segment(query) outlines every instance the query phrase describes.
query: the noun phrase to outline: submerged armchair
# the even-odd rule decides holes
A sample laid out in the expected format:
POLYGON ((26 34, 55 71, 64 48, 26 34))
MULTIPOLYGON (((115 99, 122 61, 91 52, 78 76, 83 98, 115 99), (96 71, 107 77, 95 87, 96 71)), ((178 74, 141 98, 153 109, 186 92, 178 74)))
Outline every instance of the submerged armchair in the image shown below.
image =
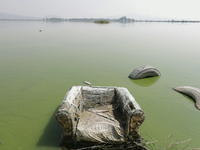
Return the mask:
POLYGON ((123 146, 130 141, 140 141, 139 127, 145 119, 145 114, 141 109, 139 105, 134 98, 126 88, 120 87, 98 87, 76 86, 72 86, 69 90, 63 100, 60 107, 57 112, 56 116, 56 120, 60 123, 63 130, 63 134, 62 138, 61 145, 68 148, 79 147, 87 147, 92 145, 103 144, 121 145, 123 146))

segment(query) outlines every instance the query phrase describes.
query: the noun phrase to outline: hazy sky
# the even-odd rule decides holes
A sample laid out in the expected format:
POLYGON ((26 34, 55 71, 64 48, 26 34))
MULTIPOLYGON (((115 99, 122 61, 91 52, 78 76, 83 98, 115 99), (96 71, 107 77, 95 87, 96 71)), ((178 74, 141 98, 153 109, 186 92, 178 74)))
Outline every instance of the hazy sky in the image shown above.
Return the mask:
POLYGON ((43 17, 47 15, 54 15, 59 16, 65 18, 92 18, 107 17, 127 14, 134 13, 142 15, 146 15, 160 17, 168 17, 174 19, 196 19, 200 20, 200 10, 199 3, 200 5, 200 0, 0 0, 0 12, 12 13, 13 14, 30 16, 37 17, 43 17))

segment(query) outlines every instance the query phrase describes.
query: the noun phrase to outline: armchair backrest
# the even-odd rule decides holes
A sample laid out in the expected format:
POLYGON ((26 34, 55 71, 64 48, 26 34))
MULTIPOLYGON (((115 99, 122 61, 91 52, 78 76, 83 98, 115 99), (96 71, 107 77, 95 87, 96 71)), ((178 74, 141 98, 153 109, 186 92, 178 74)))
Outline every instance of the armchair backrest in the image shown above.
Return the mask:
POLYGON ((87 109, 101 106, 106 105, 108 105, 112 103, 115 103, 116 96, 115 93, 115 88, 113 87, 89 87, 86 86, 82 87, 82 101, 83 109, 87 110, 87 109))

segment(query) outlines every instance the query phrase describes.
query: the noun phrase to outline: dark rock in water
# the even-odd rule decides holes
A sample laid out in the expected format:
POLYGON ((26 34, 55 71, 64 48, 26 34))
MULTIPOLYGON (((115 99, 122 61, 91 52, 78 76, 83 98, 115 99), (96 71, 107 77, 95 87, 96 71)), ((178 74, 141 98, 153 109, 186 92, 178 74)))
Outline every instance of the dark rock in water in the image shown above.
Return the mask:
POLYGON ((174 90, 180 93, 182 93, 188 96, 189 96, 194 99, 195 103, 195 104, 198 110, 199 109, 200 111, 200 89, 195 87, 189 86, 181 86, 173 88, 174 90))
POLYGON ((157 69, 149 65, 145 65, 141 66, 133 70, 129 76, 129 78, 136 79, 140 79, 150 77, 160 76, 161 74, 157 69))

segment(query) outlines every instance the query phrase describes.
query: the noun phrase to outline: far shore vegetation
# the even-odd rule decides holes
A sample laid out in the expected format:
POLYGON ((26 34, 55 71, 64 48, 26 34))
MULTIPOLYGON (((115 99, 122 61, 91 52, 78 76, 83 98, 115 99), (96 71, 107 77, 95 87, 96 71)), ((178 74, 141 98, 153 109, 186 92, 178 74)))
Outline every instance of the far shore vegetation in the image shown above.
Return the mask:
POLYGON ((0 21, 42 21, 61 22, 66 21, 73 22, 88 22, 92 23, 91 22, 103 24, 106 24, 114 22, 126 23, 141 22, 158 22, 175 23, 200 23, 200 20, 173 20, 175 19, 169 20, 136 20, 132 18, 128 18, 125 16, 122 17, 117 19, 116 18, 114 19, 98 18, 67 18, 69 19, 63 18, 48 18, 32 19, 23 19, 19 18, 13 19, 1 19, 1 17, 0 16, 0 21))
POLYGON ((109 24, 111 22, 103 20, 97 20, 99 21, 94 21, 94 23, 105 24, 109 24))

